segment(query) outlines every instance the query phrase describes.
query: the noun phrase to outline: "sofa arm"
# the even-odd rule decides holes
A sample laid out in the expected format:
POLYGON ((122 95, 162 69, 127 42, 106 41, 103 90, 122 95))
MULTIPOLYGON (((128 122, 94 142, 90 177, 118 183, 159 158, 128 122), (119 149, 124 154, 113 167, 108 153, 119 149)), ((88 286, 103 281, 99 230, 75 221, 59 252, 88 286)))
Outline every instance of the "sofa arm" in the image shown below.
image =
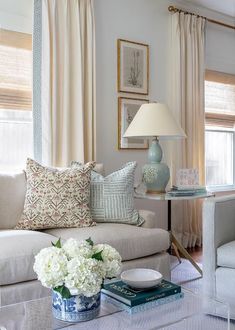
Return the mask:
POLYGON ((215 296, 216 292, 215 283, 215 271, 217 267, 217 248, 222 245, 231 241, 235 240, 235 195, 221 197, 211 198, 204 201, 203 208, 203 259, 204 289, 205 293, 211 296, 215 296))
POLYGON ((145 221, 141 226, 141 227, 146 228, 155 228, 157 227, 156 214, 154 212, 147 210, 139 210, 140 217, 141 216, 145 221))

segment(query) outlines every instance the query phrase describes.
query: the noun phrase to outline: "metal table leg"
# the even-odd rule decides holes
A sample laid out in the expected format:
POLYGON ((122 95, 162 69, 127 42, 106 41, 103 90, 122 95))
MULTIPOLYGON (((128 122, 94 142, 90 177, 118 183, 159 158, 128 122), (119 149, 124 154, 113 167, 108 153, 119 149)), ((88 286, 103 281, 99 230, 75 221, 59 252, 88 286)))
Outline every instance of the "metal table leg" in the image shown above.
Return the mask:
MULTIPOLYGON (((204 275, 203 274, 201 269, 190 255, 187 251, 171 232, 171 218, 172 214, 171 209, 171 200, 168 200, 168 230, 170 233, 170 235, 171 243, 174 249, 178 260, 179 260, 180 263, 181 261, 179 253, 180 252, 187 260, 191 261, 190 262, 197 271, 202 275, 204 275)), ((168 251, 171 255, 171 246, 168 251)))

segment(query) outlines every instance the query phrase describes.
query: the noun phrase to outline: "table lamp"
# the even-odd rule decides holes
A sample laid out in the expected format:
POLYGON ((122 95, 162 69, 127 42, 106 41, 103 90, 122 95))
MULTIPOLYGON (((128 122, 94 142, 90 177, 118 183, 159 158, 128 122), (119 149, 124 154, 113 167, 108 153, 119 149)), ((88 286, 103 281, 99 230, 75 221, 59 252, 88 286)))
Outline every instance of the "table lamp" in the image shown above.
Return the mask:
POLYGON ((159 138, 171 139, 180 138, 185 138, 186 136, 184 132, 173 116, 170 110, 165 104, 157 103, 148 103, 141 106, 134 118, 125 132, 124 137, 153 137, 152 143, 148 151, 148 164, 144 165, 142 170, 143 172, 143 181, 146 185, 147 193, 162 193, 164 192, 170 177, 170 172, 168 167, 165 163, 161 163, 162 157, 162 150, 159 142, 159 138))

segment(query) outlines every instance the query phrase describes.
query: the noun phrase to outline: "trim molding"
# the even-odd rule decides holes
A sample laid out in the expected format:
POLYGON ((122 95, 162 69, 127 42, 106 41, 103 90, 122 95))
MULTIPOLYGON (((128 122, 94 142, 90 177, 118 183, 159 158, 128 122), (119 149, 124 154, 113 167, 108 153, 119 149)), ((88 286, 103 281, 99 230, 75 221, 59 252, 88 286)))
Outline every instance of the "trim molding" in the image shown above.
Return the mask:
POLYGON ((33 34, 33 137, 34 153, 34 157, 38 162, 42 162, 42 124, 41 101, 41 64, 42 60, 41 58, 42 36, 42 0, 34 0, 34 11, 33 34))

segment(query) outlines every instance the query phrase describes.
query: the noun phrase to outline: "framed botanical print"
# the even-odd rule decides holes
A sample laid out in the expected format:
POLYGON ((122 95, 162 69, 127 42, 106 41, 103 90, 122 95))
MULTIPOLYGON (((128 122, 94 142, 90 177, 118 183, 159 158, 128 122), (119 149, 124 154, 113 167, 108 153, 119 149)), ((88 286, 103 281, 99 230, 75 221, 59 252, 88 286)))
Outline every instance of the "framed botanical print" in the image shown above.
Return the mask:
POLYGON ((139 138, 135 137, 131 138, 129 137, 127 138, 123 137, 124 134, 134 117, 142 104, 150 102, 148 100, 144 99, 138 99, 119 97, 118 100, 118 149, 147 149, 148 147, 148 139, 146 138, 139 138))
POLYGON ((118 39, 118 43, 117 47, 118 53, 118 92, 123 92, 141 94, 147 95, 149 91, 149 46, 145 44, 130 41, 126 40, 118 39))

